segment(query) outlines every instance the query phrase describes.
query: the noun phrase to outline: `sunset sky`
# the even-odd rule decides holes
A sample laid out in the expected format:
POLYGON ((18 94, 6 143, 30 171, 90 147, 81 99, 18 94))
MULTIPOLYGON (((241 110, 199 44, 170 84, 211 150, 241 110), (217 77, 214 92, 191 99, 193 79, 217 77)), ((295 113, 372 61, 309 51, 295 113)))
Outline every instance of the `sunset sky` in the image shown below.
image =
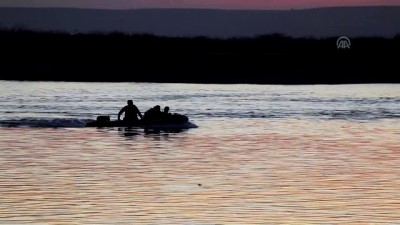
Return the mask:
POLYGON ((138 8, 208 8, 231 9, 275 9, 308 8, 318 7, 341 6, 388 5, 396 5, 400 6, 400 0, 317 0, 237 0, 0 0, 0 7, 66 7, 89 8, 125 9, 138 8))

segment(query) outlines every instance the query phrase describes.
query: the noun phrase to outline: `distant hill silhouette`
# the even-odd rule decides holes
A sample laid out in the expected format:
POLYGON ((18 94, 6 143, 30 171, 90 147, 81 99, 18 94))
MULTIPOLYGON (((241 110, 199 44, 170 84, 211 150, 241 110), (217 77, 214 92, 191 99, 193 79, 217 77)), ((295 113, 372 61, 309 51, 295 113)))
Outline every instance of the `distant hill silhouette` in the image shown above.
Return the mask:
POLYGON ((52 32, 37 32, 22 30, 0 30, 0 79, 7 80, 89 81, 114 81, 159 82, 214 83, 249 83, 272 84, 328 84, 351 83, 387 83, 400 82, 398 60, 396 56, 400 51, 400 35, 395 38, 352 38, 351 49, 337 49, 336 42, 338 38, 293 38, 278 34, 261 36, 254 38, 213 39, 201 37, 192 38, 164 37, 149 35, 128 35, 120 33, 102 34, 72 34, 52 32))
POLYGON ((54 30, 70 32, 111 32, 115 31, 129 33, 146 33, 163 36, 196 36, 227 37, 250 36, 265 34, 279 33, 294 37, 328 37, 347 36, 351 37, 364 36, 372 36, 391 37, 400 32, 400 7, 344 7, 297 10, 219 10, 197 9, 155 9, 121 10, 70 9, 66 8, 0 8, 0 28, 23 27, 27 29, 52 31, 54 30))

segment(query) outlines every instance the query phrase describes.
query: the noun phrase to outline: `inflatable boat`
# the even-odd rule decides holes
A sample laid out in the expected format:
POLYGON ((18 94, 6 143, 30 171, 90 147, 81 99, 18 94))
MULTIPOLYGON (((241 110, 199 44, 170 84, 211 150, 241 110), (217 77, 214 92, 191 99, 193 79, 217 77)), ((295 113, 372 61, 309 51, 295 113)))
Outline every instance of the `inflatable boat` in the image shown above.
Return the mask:
POLYGON ((167 118, 156 120, 141 120, 133 121, 117 120, 111 121, 109 116, 98 116, 96 121, 88 122, 85 127, 96 127, 100 128, 105 127, 135 127, 149 129, 158 129, 162 130, 167 129, 184 129, 197 128, 198 126, 193 123, 189 122, 188 116, 177 114, 173 114, 167 118))

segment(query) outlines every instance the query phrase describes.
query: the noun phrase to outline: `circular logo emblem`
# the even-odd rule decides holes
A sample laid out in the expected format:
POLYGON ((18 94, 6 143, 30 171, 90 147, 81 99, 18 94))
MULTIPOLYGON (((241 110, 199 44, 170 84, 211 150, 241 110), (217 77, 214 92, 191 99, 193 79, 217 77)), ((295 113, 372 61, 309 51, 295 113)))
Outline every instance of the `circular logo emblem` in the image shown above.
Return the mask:
POLYGON ((338 49, 350 49, 351 45, 351 42, 349 38, 347 37, 341 36, 343 37, 338 38, 337 42, 336 43, 338 49))

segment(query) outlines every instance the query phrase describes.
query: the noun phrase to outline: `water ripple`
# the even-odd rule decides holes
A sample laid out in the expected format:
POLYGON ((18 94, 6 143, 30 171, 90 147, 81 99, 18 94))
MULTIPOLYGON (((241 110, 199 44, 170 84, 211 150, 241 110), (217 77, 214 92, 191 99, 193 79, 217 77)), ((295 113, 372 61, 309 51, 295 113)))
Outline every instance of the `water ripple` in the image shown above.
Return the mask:
POLYGON ((1 151, 0 166, 0 224, 116 224, 307 224, 379 224, 383 223, 394 224, 400 221, 398 213, 400 209, 400 164, 398 139, 400 135, 398 128, 391 120, 365 124, 356 122, 338 121, 277 120, 268 122, 258 119, 244 120, 240 119, 229 123, 223 120, 203 121, 199 129, 178 133, 146 134, 135 130, 115 129, 50 129, 4 128, 0 130, 1 151), (125 136, 126 132, 137 133, 132 136, 125 136))

